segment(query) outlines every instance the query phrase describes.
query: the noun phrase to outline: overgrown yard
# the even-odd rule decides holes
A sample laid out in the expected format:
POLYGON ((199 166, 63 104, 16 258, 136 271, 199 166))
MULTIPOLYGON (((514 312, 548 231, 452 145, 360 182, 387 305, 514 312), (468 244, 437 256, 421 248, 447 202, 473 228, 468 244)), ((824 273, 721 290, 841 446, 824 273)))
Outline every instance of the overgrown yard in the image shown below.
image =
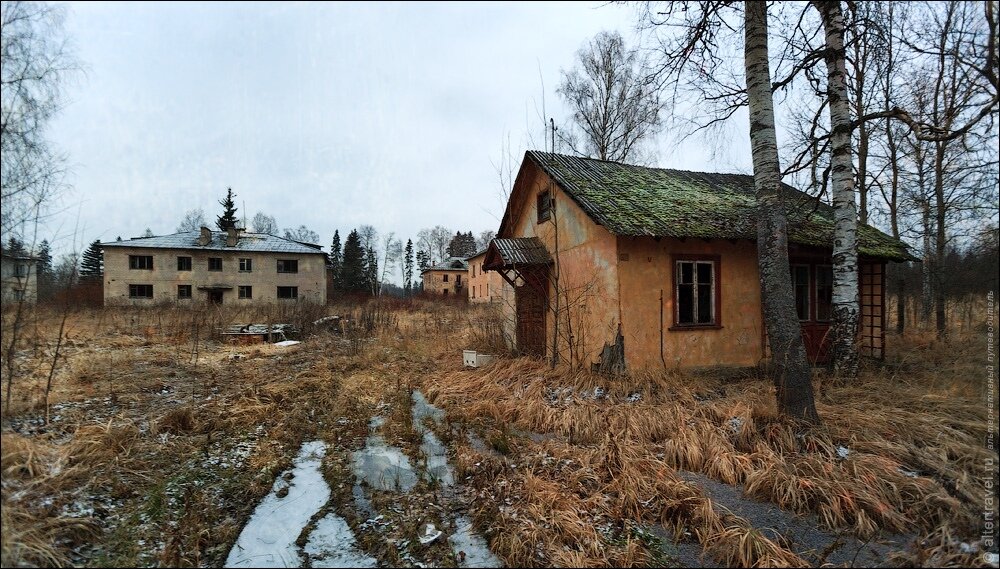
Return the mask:
POLYGON ((805 431, 775 416, 772 388, 755 374, 719 376, 657 371, 613 380, 528 359, 501 358, 485 368, 463 369, 462 348, 495 349, 496 338, 482 331, 490 316, 483 308, 418 302, 382 310, 354 307, 252 314, 233 311, 109 310, 70 313, 56 365, 47 422, 44 390, 52 365, 61 315, 38 311, 23 329, 2 437, 3 565, 160 566, 284 565, 445 566, 638 566, 983 565, 984 523, 988 482, 997 485, 997 454, 984 446, 989 433, 985 388, 985 332, 936 345, 920 336, 890 339, 891 357, 852 385, 841 385, 819 373, 816 380, 822 425, 805 431), (231 323, 292 322, 303 328, 302 343, 291 346, 226 344, 216 332, 231 323), (258 532, 292 517, 277 507, 301 495, 316 502, 284 538, 289 557, 260 557, 258 532), (358 326, 344 335, 310 323, 327 314, 349 314, 358 326))

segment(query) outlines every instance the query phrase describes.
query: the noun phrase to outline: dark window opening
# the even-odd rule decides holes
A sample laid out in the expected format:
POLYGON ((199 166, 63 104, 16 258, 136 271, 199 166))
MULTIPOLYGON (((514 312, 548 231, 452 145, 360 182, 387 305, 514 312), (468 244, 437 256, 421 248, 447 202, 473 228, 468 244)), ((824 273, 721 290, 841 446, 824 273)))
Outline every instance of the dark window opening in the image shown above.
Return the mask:
POLYGON ((279 259, 277 262, 277 273, 298 273, 298 260, 288 260, 279 259))
POLYGON ((192 271, 192 257, 180 256, 177 259, 177 271, 192 271))
POLYGON ((540 223, 549 220, 551 217, 552 200, 550 191, 546 191, 538 194, 536 201, 538 222, 540 223))
POLYGON ((832 267, 828 265, 819 265, 815 267, 816 273, 816 321, 827 321, 831 320, 832 312, 832 300, 833 280, 832 267))
POLYGON ((716 324, 716 296, 715 261, 685 261, 676 261, 676 282, 677 326, 687 326, 712 325, 716 324))
POLYGON ((192 296, 192 285, 178 285, 177 290, 177 299, 190 299, 192 296))
POLYGON ((280 285, 277 289, 277 298, 282 299, 297 299, 297 287, 280 287, 280 285))
POLYGON ((443 276, 443 282, 449 282, 449 275, 445 274, 443 276))
POLYGON ((223 271, 223 262, 222 258, 208 258, 208 271, 223 271))
POLYGON ((252 299, 252 286, 238 286, 238 299, 252 299))
POLYGON ((239 272, 252 272, 252 258, 239 258, 239 272))
POLYGON ((810 295, 809 268, 807 265, 793 265, 791 268, 791 277, 794 294, 794 300, 798 319, 804 321, 809 320, 809 299, 810 295))
POLYGON ((139 299, 149 299, 153 298, 153 286, 150 284, 144 284, 140 285, 129 285, 129 297, 139 299))
POLYGON ((137 270, 153 270, 153 256, 139 256, 129 255, 129 263, 130 269, 137 270))

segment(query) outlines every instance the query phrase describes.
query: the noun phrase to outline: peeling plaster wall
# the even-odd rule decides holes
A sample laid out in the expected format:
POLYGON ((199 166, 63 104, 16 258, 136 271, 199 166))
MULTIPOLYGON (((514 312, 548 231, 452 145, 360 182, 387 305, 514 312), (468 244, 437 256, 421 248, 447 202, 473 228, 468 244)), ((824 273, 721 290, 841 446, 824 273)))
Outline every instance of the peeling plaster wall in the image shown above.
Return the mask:
POLYGON ((468 271, 464 269, 447 270, 441 269, 426 270, 421 275, 423 287, 423 291, 428 294, 439 295, 461 295, 465 294, 468 283, 468 271), (443 281, 446 275, 448 278, 447 282, 443 281))
POLYGON ((499 302, 502 298, 504 281, 496 271, 488 271, 484 272, 482 268, 485 258, 485 252, 468 259, 469 264, 468 279, 468 295, 470 302, 478 303, 483 302, 499 302))

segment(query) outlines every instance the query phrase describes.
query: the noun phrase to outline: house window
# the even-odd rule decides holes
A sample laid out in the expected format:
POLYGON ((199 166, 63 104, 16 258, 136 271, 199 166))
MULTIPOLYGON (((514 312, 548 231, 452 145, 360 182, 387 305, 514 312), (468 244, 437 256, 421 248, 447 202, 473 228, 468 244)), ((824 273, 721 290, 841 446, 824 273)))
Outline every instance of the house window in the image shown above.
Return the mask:
POLYGON ((208 271, 219 272, 223 270, 223 262, 222 258, 208 258, 208 271))
POLYGON ((135 299, 153 299, 153 286, 150 284, 142 284, 136 285, 129 285, 129 297, 135 299))
POLYGON ((135 270, 153 270, 153 256, 143 256, 129 255, 129 268, 135 270))
POLYGON ((192 271, 192 258, 185 256, 178 256, 177 259, 177 271, 192 271))
POLYGON ((456 276, 456 283, 457 285, 461 285, 462 276, 463 275, 459 274, 457 275, 456 276))
POLYGON ((832 310, 832 299, 833 281, 832 266, 826 265, 819 265, 815 266, 816 274, 816 321, 827 321, 831 320, 832 310))
POLYGON ((239 272, 252 272, 252 258, 239 258, 239 272))
POLYGON ((791 265, 791 277, 794 295, 794 300, 798 319, 804 321, 810 320, 809 314, 810 296, 809 269, 809 265, 791 265))
POLYGON ((21 289, 13 289, 13 300, 18 302, 25 301, 25 291, 21 289))
POLYGON ((538 223, 546 221, 550 219, 551 215, 552 200, 550 191, 545 191, 540 193, 539 193, 536 199, 537 207, 537 213, 538 223))
POLYGON ((443 276, 443 282, 449 282, 449 275, 445 274, 443 276))
POLYGON ((277 259, 277 273, 298 273, 298 264, 297 260, 289 260, 277 259))
POLYGON ((701 326, 718 326, 717 284, 718 260, 708 259, 677 260, 675 267, 675 277, 676 325, 680 327, 701 326))
POLYGON ((278 286, 277 289, 277 298, 282 299, 297 299, 298 295, 297 291, 297 287, 287 287, 278 286))
POLYGON ((178 285, 177 290, 177 299, 190 299, 192 296, 192 285, 178 285))
POLYGON ((24 278, 28 276, 28 264, 16 264, 16 278, 24 278))
POLYGON ((443 289, 443 295, 447 295, 449 294, 449 290, 447 289, 443 289))
POLYGON ((471 278, 475 278, 476 274, 476 265, 473 264, 471 267, 471 278))
MULTIPOLYGON (((238 286, 238 299, 252 299, 252 286, 238 286)), ((295 288, 293 287, 278 287, 281 288, 295 288)))

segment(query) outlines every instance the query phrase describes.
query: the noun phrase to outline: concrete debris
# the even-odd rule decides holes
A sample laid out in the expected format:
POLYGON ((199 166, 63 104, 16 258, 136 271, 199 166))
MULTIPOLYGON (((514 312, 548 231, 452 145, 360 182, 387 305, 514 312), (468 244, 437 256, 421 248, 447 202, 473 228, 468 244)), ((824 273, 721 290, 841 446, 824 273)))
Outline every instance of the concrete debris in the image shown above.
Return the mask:
POLYGON ((442 535, 442 530, 437 530, 435 524, 426 524, 425 529, 424 535, 419 538, 419 542, 424 545, 431 543, 437 539, 442 535))

